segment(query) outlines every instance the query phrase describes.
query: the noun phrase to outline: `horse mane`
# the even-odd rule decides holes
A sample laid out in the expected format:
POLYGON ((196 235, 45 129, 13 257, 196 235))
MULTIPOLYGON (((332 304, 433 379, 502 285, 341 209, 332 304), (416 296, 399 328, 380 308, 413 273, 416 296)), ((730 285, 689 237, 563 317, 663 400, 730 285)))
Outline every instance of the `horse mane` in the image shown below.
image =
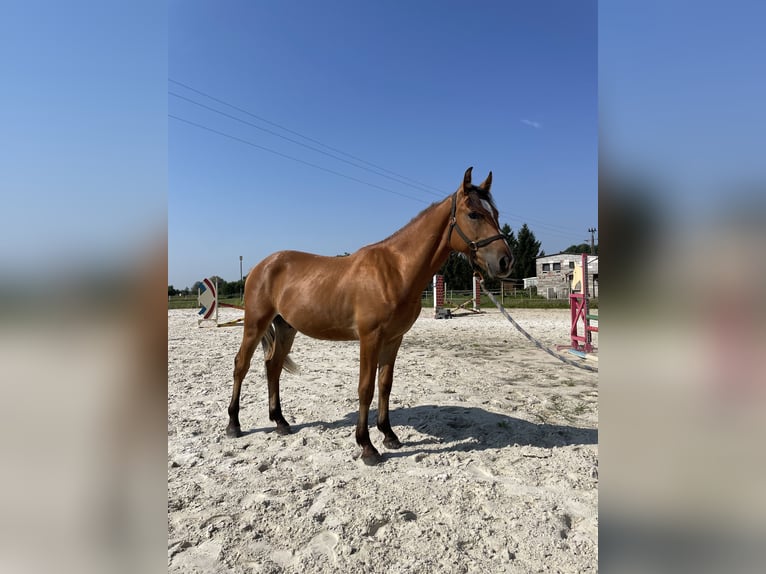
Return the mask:
MULTIPOLYGON (((416 215, 406 224, 386 238, 376 243, 382 243, 397 237, 408 229, 413 224, 425 216, 431 211, 441 204, 445 200, 441 200, 433 203, 416 215)), ((469 195, 475 193, 479 199, 487 201, 496 212, 499 211, 496 206, 490 191, 473 185, 468 191, 469 195)))
POLYGON ((425 216, 443 202, 442 200, 433 203, 424 209, 416 215, 406 224, 393 233, 388 237, 377 243, 382 243, 389 240, 397 237, 408 229, 413 224, 425 216))

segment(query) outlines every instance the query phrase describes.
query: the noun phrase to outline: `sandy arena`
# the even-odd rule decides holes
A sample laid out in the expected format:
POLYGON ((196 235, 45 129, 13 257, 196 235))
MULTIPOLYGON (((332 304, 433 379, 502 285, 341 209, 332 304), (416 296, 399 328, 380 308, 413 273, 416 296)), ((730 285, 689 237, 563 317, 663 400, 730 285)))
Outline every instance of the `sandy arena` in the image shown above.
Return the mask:
MULTIPOLYGON (((298 334, 291 357, 301 368, 300 375, 282 374, 282 410, 294 433, 283 438, 268 419, 266 384, 260 347, 243 386, 240 418, 245 436, 234 440, 225 436, 234 357, 241 341, 242 327, 198 328, 196 310, 169 310, 168 319, 168 572, 187 573, 321 573, 350 572, 385 573, 544 572, 577 573, 597 571, 598 485, 598 374, 568 366, 533 347, 496 310, 437 321, 427 309, 405 337, 397 360, 391 402, 391 422, 404 447, 389 452, 374 425, 377 395, 370 416, 372 440, 385 459, 377 468, 363 465, 353 436, 357 413, 358 343, 317 341, 298 334)), ((548 346, 567 343, 569 310, 511 310, 515 320, 548 346)), ((226 311, 220 321, 242 316, 240 311, 226 311)))

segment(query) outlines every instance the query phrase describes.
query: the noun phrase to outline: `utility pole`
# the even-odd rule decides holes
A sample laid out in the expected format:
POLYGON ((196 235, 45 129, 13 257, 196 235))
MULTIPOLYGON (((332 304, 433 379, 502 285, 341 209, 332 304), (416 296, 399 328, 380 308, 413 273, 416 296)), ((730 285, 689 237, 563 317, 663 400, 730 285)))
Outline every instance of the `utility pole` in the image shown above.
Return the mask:
POLYGON ((591 233, 590 247, 591 255, 595 255, 595 248, 594 235, 597 230, 598 229, 590 227, 587 231, 591 233))

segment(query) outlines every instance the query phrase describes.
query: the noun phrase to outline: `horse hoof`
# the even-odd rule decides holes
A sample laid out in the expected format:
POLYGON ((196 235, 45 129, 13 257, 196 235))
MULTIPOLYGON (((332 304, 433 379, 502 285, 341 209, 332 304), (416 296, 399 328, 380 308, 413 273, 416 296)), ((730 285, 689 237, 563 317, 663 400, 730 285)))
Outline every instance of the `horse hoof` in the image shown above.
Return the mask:
POLYGON ((395 437, 390 439, 388 438, 384 439, 383 444, 386 448, 391 449, 399 449, 402 447, 402 443, 398 440, 399 439, 395 437))
POLYGON ((362 460, 366 466, 375 466, 382 462, 382 457, 379 455, 369 455, 371 456, 362 457, 362 460))
POLYGON ((286 424, 282 425, 277 425, 276 428, 276 433, 283 436, 288 435, 292 433, 290 426, 286 424))
POLYGON ((242 436, 242 432, 240 427, 238 426, 234 426, 231 425, 227 426, 226 431, 227 436, 233 438, 237 438, 242 436))
POLYGON ((362 452, 361 457, 362 460, 366 466, 375 466, 383 461, 383 458, 377 450, 373 449, 372 451, 366 451, 362 452))

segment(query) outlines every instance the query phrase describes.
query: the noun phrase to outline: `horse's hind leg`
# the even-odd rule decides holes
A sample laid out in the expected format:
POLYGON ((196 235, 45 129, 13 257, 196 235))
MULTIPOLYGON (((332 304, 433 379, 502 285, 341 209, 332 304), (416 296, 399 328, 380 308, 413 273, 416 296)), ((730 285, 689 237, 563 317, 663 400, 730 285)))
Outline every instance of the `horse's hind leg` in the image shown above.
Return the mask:
POLYGON ((242 436, 239 418, 241 386, 248 371, 253 353, 258 343, 262 339, 272 320, 272 316, 266 316, 254 321, 246 317, 243 334, 243 339, 239 350, 235 358, 234 381, 231 400, 228 409, 229 421, 226 431, 227 436, 232 437, 242 436))
POLYGON ((281 373, 286 364, 292 366, 292 362, 287 358, 291 349, 297 331, 278 314, 274 319, 273 324, 275 329, 273 343, 273 351, 268 348, 268 344, 264 339, 264 347, 267 357, 265 361, 266 373, 268 383, 269 405, 269 418, 277 424, 276 432, 282 435, 289 434, 291 430, 289 425, 282 415, 279 389, 281 373))

